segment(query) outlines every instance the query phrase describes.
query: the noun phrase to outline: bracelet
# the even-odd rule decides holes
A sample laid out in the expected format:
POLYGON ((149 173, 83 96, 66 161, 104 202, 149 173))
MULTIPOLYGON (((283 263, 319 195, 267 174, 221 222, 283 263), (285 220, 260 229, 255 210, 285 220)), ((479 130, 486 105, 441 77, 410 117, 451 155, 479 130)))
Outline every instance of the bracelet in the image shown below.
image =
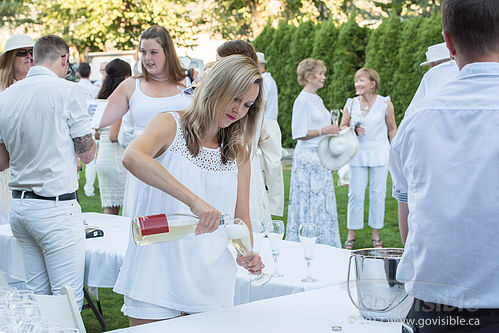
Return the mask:
POLYGON ((321 136, 322 134, 322 128, 319 128, 318 131, 318 136, 321 136))

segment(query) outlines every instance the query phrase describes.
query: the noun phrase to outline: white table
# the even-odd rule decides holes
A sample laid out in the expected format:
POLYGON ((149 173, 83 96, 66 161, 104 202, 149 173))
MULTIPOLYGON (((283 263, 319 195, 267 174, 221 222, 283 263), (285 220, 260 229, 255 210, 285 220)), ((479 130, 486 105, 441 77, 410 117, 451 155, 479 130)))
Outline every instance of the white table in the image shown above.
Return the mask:
POLYGON ((361 317, 348 298, 347 292, 343 285, 337 285, 331 287, 244 304, 233 307, 173 319, 135 327, 117 330, 113 332, 132 333, 169 332, 196 333, 203 332, 232 333, 262 333, 267 332, 306 333, 332 333, 331 326, 341 326, 341 333, 362 333, 377 332, 390 333, 401 332, 401 324, 397 322, 384 322, 368 321, 361 317))
MULTIPOLYGON (((258 287, 251 287, 250 282, 251 277, 244 268, 239 267, 235 292, 235 304, 239 304, 325 287, 342 283, 346 281, 348 261, 350 251, 335 248, 323 245, 316 245, 312 268, 313 276, 319 280, 314 283, 304 283, 300 281, 306 274, 306 267, 300 243, 283 241, 279 263, 279 271, 286 276, 279 278, 273 278, 268 284, 258 287)), ((90 287, 113 288, 125 255, 129 234, 129 219, 124 217, 94 213, 84 213, 87 223, 91 226, 97 226, 104 231, 104 237, 86 240, 85 284, 90 287)), ((0 270, 4 271, 10 278, 25 281, 22 253, 16 239, 12 236, 9 225, 0 225, 0 270)), ((273 262, 268 241, 265 239, 262 248, 261 254, 266 265, 264 272, 271 273, 273 269, 273 262)))

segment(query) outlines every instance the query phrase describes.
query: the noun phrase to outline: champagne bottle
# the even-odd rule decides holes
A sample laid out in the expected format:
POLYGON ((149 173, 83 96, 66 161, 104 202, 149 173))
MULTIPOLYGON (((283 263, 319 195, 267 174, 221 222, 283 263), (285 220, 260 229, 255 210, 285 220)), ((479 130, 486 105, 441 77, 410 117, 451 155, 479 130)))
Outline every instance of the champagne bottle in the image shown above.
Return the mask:
MULTIPOLYGON (((140 246, 181 239, 194 233, 199 220, 196 216, 188 214, 169 214, 168 217, 164 214, 157 214, 159 215, 143 216, 132 219, 131 230, 135 244, 140 246)), ((220 221, 220 225, 223 225, 231 218, 227 215, 222 215, 220 221)))

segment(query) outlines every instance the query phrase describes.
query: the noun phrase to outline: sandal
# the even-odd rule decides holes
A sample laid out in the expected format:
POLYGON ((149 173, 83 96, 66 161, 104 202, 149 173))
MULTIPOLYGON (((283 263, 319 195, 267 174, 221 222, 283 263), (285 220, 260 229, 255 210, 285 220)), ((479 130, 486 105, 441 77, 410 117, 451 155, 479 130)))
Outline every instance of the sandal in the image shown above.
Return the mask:
POLYGON ((373 248, 383 248, 383 242, 379 239, 372 239, 372 242, 373 248))
POLYGON ((349 239, 349 240, 347 239, 344 244, 345 248, 345 249, 349 250, 353 250, 355 245, 355 239, 349 239))

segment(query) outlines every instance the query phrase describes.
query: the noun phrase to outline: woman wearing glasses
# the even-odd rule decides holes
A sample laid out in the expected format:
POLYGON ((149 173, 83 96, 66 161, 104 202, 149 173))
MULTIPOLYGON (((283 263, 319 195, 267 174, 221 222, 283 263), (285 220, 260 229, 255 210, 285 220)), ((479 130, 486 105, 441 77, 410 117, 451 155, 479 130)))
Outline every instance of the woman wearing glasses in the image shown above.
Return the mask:
MULTIPOLYGON (((0 56, 0 92, 6 89, 15 82, 25 78, 29 70, 33 65, 33 50, 34 42, 30 36, 22 34, 17 34, 10 37, 7 41, 5 46, 5 50, 0 56)), ((11 195, 8 189, 8 183, 10 180, 10 171, 8 169, 0 173, 0 224, 7 224, 9 221, 8 217, 9 215, 11 195)))
MULTIPOLYGON (((165 28, 157 26, 152 26, 143 32, 140 39, 141 64, 142 74, 129 78, 122 82, 110 96, 100 124, 100 129, 116 122, 116 126, 120 123, 123 116, 127 115, 128 119, 123 120, 130 126, 129 142, 139 136, 144 130, 148 121, 161 112, 185 110, 192 104, 192 95, 185 94, 185 69, 181 67, 171 36, 165 28)), ((135 204, 137 200, 136 185, 139 181, 128 172, 123 205, 123 216, 136 217, 135 204)))

